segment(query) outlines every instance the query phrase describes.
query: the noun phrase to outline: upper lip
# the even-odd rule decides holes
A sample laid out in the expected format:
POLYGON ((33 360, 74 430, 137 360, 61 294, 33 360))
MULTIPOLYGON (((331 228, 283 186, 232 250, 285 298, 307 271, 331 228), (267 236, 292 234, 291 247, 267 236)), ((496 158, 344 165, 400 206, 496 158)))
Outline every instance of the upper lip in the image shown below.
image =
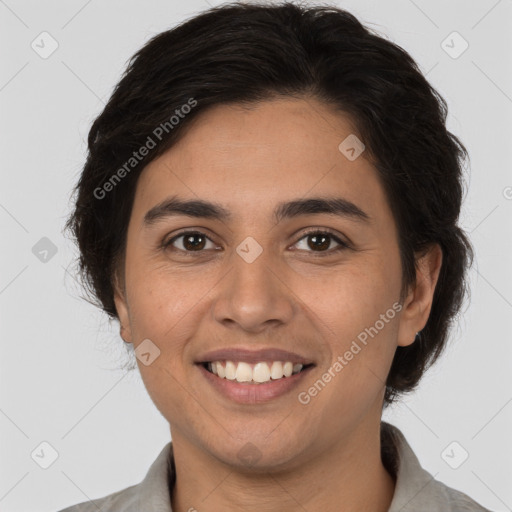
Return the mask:
POLYGON ((232 347, 230 348, 219 349, 202 354, 198 356, 195 362, 199 364, 210 362, 226 360, 235 361, 243 361, 249 363, 256 363, 264 361, 288 361, 294 364, 300 364, 304 365, 313 364, 312 360, 295 353, 276 348, 268 348, 256 350, 232 347))

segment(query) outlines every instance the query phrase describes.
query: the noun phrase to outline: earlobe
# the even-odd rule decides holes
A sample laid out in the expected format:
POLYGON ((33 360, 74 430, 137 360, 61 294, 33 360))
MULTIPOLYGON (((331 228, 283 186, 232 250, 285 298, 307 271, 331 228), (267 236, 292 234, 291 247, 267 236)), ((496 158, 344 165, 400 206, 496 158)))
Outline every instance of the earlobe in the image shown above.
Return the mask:
POLYGON ((125 292, 120 292, 117 281, 114 288, 114 299, 115 305, 119 320, 120 326, 120 335, 123 340, 127 343, 132 343, 132 339, 129 318, 129 313, 125 296, 125 292))
POLYGON ((439 278, 442 262, 442 248, 437 244, 433 244, 428 250, 416 260, 416 283, 410 287, 409 292, 403 304, 403 308, 401 316, 398 337, 398 346, 408 346, 415 342, 417 335, 424 327, 428 320, 432 306, 435 288, 439 278))

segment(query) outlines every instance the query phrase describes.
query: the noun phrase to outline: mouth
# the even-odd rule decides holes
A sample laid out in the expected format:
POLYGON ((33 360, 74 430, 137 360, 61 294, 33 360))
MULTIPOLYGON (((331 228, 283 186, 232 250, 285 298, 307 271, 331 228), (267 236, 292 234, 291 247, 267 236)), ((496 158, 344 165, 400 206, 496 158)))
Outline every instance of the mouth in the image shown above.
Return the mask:
POLYGON ((232 347, 211 351, 198 355, 195 361, 195 365, 200 371, 206 385, 216 394, 231 402, 248 405, 261 404, 289 395, 306 377, 309 372, 316 366, 316 362, 296 353, 276 348, 263 348, 256 350, 243 347, 232 347))
POLYGON ((221 379, 248 385, 259 385, 286 379, 303 372, 314 366, 314 363, 295 363, 291 361, 259 361, 255 363, 250 363, 246 361, 220 360, 199 363, 205 370, 221 379))
POLYGON ((195 365, 199 370, 204 379, 204 383, 215 393, 232 402, 242 405, 252 405, 263 404, 281 397, 285 399, 295 389, 302 384, 303 387, 308 373, 314 369, 315 364, 307 364, 297 363, 293 364, 289 361, 262 361, 251 364, 245 361, 217 360, 199 363, 195 365))

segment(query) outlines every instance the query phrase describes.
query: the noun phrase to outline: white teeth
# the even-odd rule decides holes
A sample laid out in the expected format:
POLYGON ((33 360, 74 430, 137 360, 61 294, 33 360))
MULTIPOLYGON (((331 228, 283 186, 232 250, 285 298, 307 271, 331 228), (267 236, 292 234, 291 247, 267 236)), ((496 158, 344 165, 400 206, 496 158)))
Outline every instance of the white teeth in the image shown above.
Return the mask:
POLYGON ((284 374, 283 371, 282 363, 277 361, 276 361, 272 363, 271 371, 270 369, 271 378, 275 380, 276 379, 282 378, 284 374))
POLYGON ((250 365, 244 362, 240 362, 237 367, 235 376, 235 380, 239 382, 248 382, 252 380, 252 369, 250 365))
POLYGON ((294 364, 289 361, 284 362, 276 361, 272 362, 271 366, 266 362, 259 362, 253 365, 245 362, 240 362, 236 363, 232 361, 216 361, 208 363, 208 369, 219 377, 244 383, 252 382, 253 383, 264 383, 290 376, 299 372, 304 368, 302 364, 294 364))
POLYGON ((225 375, 226 379, 233 380, 235 380, 236 374, 236 367, 234 363, 230 361, 226 361, 225 370, 225 375))
POLYGON ((218 362, 217 365, 217 375, 222 378, 223 378, 226 376, 226 372, 224 368, 220 362, 218 362))
POLYGON ((252 372, 252 379, 256 382, 266 382, 270 380, 270 370, 268 364, 264 363, 257 363, 254 368, 252 372))

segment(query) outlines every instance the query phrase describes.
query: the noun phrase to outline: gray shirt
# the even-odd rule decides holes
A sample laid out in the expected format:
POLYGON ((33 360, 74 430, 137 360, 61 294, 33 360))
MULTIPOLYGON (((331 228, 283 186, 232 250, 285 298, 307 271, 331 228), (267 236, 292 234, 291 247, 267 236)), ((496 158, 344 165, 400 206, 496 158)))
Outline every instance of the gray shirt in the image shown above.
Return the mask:
MULTIPOLYGON (((388 471, 396 478, 395 492, 388 512, 491 512, 474 501, 465 494, 447 486, 441 482, 434 479, 432 475, 422 468, 416 456, 400 430, 389 423, 381 422, 381 451, 383 463, 388 471)), ((171 441, 162 450, 151 466, 142 482, 101 498, 69 507, 59 512, 132 512, 172 512, 170 494, 170 489, 174 489, 175 477, 175 468, 171 441)))

